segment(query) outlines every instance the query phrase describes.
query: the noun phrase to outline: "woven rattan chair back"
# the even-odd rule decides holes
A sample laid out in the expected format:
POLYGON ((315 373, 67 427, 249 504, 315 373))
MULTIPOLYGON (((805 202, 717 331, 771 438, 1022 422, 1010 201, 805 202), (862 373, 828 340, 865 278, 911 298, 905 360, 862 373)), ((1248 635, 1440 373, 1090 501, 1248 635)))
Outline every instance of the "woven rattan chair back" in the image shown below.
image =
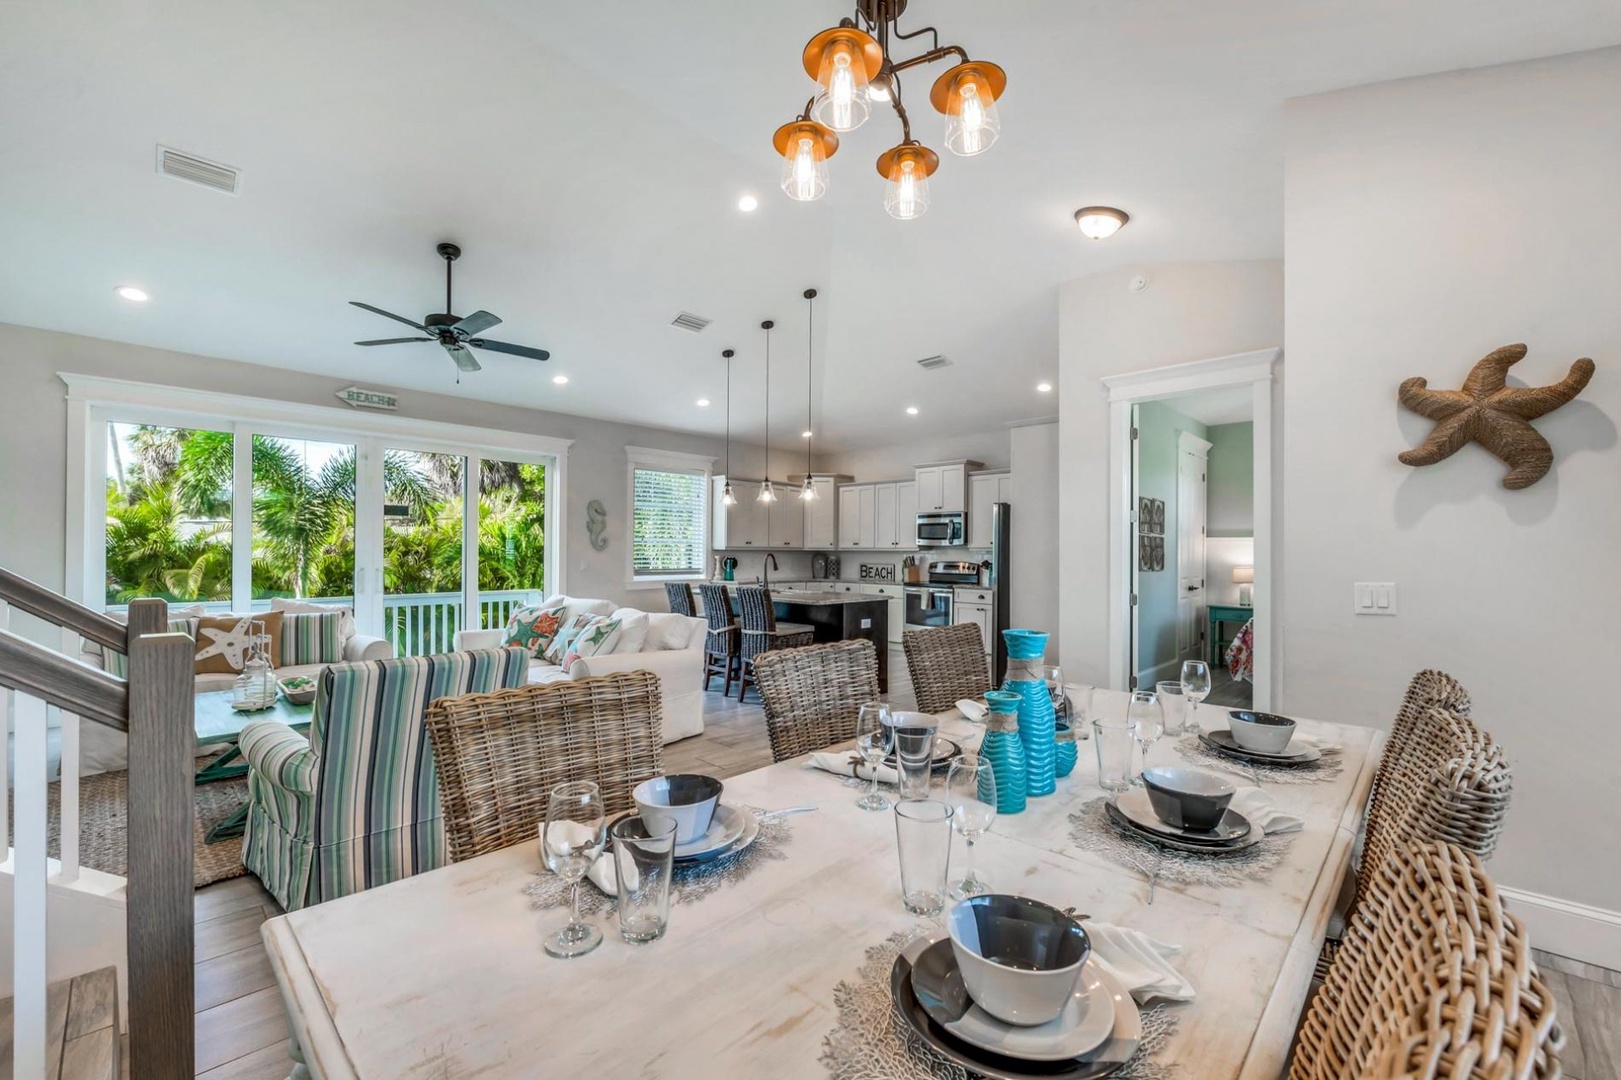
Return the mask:
POLYGON ((775 633, 777 626, 771 596, 769 589, 762 586, 744 586, 737 590, 739 603, 740 625, 744 633, 775 633))
POLYGON ((941 628, 903 631, 903 646, 909 674, 919 711, 930 713, 941 713, 951 708, 957 700, 978 698, 992 688, 983 641, 977 624, 963 623, 941 628))
POLYGON ((723 585, 705 583, 698 586, 704 607, 704 617, 710 631, 724 630, 735 626, 736 622, 727 590, 723 585))
POLYGON ((661 694, 657 677, 648 671, 633 671, 437 700, 425 717, 439 772, 444 822, 452 861, 460 861, 536 838, 552 787, 567 781, 592 780, 600 786, 608 813, 632 808, 631 789, 644 780, 662 774, 661 694))
POLYGON ((696 609, 693 595, 690 585, 685 582, 667 582, 665 586, 670 612, 690 617, 696 617, 696 609))
POLYGON ((1373 870, 1367 901, 1349 921, 1343 943, 1305 1017, 1289 1074, 1290 1080, 1465 1077, 1498 1080, 1560 1077, 1564 1039, 1551 994, 1531 958, 1529 944, 1519 924, 1505 911, 1497 890, 1475 855, 1451 844, 1427 843, 1395 849, 1373 870))
POLYGON ((761 693, 774 762, 778 762, 854 738, 857 717, 861 704, 879 700, 877 657, 872 641, 851 640, 766 652, 754 661, 755 678, 761 693))

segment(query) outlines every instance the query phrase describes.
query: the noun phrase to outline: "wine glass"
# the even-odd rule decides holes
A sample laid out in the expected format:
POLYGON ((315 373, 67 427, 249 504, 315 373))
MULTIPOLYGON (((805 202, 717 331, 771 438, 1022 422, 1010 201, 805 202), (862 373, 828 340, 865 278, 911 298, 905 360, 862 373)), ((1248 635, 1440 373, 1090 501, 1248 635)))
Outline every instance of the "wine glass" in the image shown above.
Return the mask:
POLYGON ((1151 746, 1163 732, 1163 708, 1155 692, 1143 690, 1132 691, 1126 716, 1133 735, 1142 748, 1143 769, 1147 769, 1147 759, 1151 746))
POLYGON ((1044 680, 1053 702, 1055 713, 1062 719, 1066 714, 1065 690, 1061 668, 1057 665, 1044 665, 1043 670, 1044 680))
POLYGON ((991 892, 991 886, 974 870, 972 850, 975 842, 991 825, 996 815, 997 796, 995 775, 990 760, 975 754, 963 754, 953 759, 947 772, 945 801, 953 808, 953 824, 966 841, 965 876, 951 885, 951 896, 957 899, 991 892))
POLYGON ((871 781, 869 789, 855 804, 863 810, 887 810, 891 803, 878 789, 878 770, 891 749, 891 737, 892 729, 888 723, 889 707, 882 702, 868 702, 859 707, 856 730, 856 746, 869 771, 871 781))
POLYGON ((1184 692, 1189 702, 1186 719, 1196 734, 1199 729, 1197 721, 1197 706, 1212 690, 1210 672, 1207 663, 1201 660, 1187 660, 1181 666, 1180 680, 1184 686, 1184 692))
POLYGON ((580 883, 603 850, 606 819, 604 799, 596 782, 576 781, 560 784, 551 790, 541 836, 542 853, 546 866, 572 886, 570 922, 544 941, 547 954, 561 958, 577 957, 595 949, 604 940, 600 929, 581 921, 578 902, 580 883))

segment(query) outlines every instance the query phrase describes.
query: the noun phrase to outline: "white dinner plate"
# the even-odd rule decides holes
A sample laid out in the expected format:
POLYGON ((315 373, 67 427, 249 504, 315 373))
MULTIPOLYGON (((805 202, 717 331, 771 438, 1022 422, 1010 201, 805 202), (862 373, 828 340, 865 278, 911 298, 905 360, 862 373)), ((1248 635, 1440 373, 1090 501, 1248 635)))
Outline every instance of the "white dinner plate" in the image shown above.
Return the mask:
POLYGON ((1264 837, 1262 830, 1254 828, 1243 839, 1227 844, 1196 844, 1166 835, 1152 832, 1139 826, 1129 818, 1111 801, 1104 804, 1105 815, 1119 828, 1130 835, 1169 849, 1204 855, 1219 856, 1246 850, 1259 843, 1264 837))
POLYGON ((716 853, 730 845, 743 834, 748 822, 753 816, 742 809, 721 803, 716 806, 709 829, 703 835, 685 843, 676 845, 673 856, 677 860, 697 859, 716 853))
POLYGON ((1249 750, 1239 745, 1228 728, 1213 731, 1200 733, 1200 740, 1208 747, 1221 754, 1242 760, 1286 767, 1307 764, 1321 759, 1321 750, 1306 744, 1280 754, 1249 750))
POLYGON ((1158 816, 1146 791, 1134 788, 1120 793, 1114 801, 1122 813, 1135 825, 1149 832, 1194 844, 1224 846, 1242 841, 1251 831, 1253 824, 1232 808, 1226 810, 1221 821, 1215 829, 1202 831, 1182 828, 1169 824, 1158 816))

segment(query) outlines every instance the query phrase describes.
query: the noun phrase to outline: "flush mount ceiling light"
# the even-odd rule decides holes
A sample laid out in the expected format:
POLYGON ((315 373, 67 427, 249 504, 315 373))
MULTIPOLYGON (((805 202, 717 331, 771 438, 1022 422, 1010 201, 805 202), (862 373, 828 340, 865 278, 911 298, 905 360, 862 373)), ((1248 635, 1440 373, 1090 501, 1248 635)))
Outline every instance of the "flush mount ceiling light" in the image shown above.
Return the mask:
POLYGON ((1074 215, 1077 224, 1084 235, 1093 240, 1101 240, 1111 237, 1129 222, 1129 214, 1116 208, 1099 206, 1081 208, 1074 215))
POLYGON ((751 194, 746 194, 738 199, 737 207, 741 211, 747 213, 752 212, 758 208, 759 203, 757 197, 751 194))
POLYGON ((551 381, 556 385, 565 385, 569 382, 569 378, 565 375, 554 375, 551 381))
POLYGON ((138 303, 144 303, 150 300, 150 295, 144 290, 134 285, 122 285, 115 288, 116 295, 125 300, 138 303))
POLYGON ((905 411, 909 415, 918 415, 919 409, 915 406, 908 406, 905 411))
POLYGON ((805 202, 821 198, 827 187, 827 161, 838 149, 838 133, 854 130, 869 118, 871 103, 890 104, 901 124, 902 142, 879 157, 878 170, 886 182, 885 207, 896 219, 907 220, 920 216, 928 207, 927 177, 938 168, 939 157, 912 137, 909 117, 902 100, 901 71, 953 57, 957 62, 934 81, 929 95, 932 106, 945 117, 945 147, 958 156, 974 156, 990 148, 1001 130, 997 104, 1006 87, 1006 74, 997 64, 971 60, 963 47, 939 44, 939 33, 932 25, 902 33, 897 23, 909 0, 857 0, 854 15, 813 37, 803 51, 803 67, 820 88, 796 119, 776 130, 773 142, 783 161, 782 188, 792 198, 805 202), (890 55, 891 39, 899 41, 929 35, 934 47, 916 56, 898 60, 890 55))
POLYGON ((709 407, 711 403, 710 399, 706 398, 699 398, 696 403, 697 406, 703 408, 709 407))
POLYGON ((1037 384, 1036 388, 1039 393, 1049 393, 1053 388, 1050 382, 1043 381, 1037 384))

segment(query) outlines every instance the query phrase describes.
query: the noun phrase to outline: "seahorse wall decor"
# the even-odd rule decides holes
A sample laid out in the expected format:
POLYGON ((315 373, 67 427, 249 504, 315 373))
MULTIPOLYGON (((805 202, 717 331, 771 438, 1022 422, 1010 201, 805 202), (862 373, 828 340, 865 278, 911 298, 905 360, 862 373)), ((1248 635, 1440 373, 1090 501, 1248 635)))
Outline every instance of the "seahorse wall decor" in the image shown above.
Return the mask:
POLYGON ((602 501, 593 499, 588 502, 586 509, 586 526, 591 546, 596 551, 604 551, 608 545, 608 539, 606 535, 607 515, 602 501))
POLYGON ((1551 444, 1528 423, 1572 401, 1587 385, 1596 369, 1590 358, 1576 359, 1565 378, 1554 384, 1537 387, 1510 387, 1505 384, 1508 369, 1527 355, 1526 344, 1509 344, 1493 351, 1476 363, 1460 390, 1431 390, 1422 376, 1408 379, 1401 384, 1398 396, 1401 405, 1437 422, 1435 427, 1421 445, 1398 455, 1398 460, 1413 467, 1439 463, 1474 440, 1511 467, 1501 482, 1506 489, 1521 489, 1534 484, 1550 471, 1554 459, 1551 444))

